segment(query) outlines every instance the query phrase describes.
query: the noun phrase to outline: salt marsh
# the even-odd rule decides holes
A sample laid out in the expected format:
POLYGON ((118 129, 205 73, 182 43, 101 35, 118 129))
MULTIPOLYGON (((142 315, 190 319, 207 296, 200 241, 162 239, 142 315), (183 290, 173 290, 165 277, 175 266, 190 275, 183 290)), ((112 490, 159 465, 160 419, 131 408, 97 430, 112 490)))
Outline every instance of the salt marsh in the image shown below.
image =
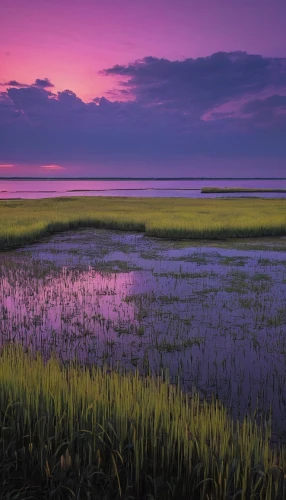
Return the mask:
POLYGON ((203 400, 214 396, 225 404, 235 418, 242 418, 245 414, 254 415, 256 420, 273 418, 273 440, 286 442, 286 302, 286 251, 283 251, 284 239, 280 240, 279 252, 264 240, 257 242, 258 250, 252 250, 252 242, 244 242, 243 249, 234 243, 230 249, 211 243, 172 242, 148 237, 141 234, 94 229, 58 234, 31 246, 1 254, 0 277, 0 323, 2 343, 20 343, 34 350, 41 351, 46 359, 56 350, 61 362, 76 358, 83 364, 94 364, 123 367, 129 370, 139 369, 140 373, 169 374, 172 383, 179 382, 185 391, 197 390, 203 400))

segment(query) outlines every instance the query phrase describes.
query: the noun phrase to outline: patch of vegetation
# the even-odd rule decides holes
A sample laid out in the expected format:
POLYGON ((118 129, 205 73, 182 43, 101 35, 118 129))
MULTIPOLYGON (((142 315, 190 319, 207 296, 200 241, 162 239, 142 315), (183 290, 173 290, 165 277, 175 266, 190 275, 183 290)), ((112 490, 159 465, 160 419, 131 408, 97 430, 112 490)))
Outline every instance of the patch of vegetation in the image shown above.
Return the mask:
POLYGON ((97 262, 96 265, 97 270, 98 270, 115 273, 120 272, 126 273, 134 271, 138 271, 142 270, 142 267, 136 265, 136 264, 121 260, 103 260, 105 261, 97 262))
POLYGON ((239 192, 246 193, 286 193, 286 189, 274 188, 255 188, 233 187, 224 187, 226 188, 218 187, 204 187, 201 189, 201 193, 241 193, 239 192))
POLYGON ((225 256, 227 257, 221 256, 220 259, 220 263, 221 265, 234 266, 244 266, 248 259, 248 257, 242 257, 244 256, 239 257, 235 256, 225 256))
POLYGON ((70 500, 76 498, 105 500, 154 498, 158 500, 186 499, 259 498, 266 500, 282 500, 285 496, 286 448, 279 445, 276 449, 270 447, 271 431, 269 422, 259 426, 247 417, 240 423, 232 420, 219 402, 201 403, 198 394, 183 394, 177 384, 171 385, 159 377, 140 377, 138 373, 107 371, 96 367, 84 368, 74 362, 62 367, 54 357, 45 364, 39 355, 35 356, 18 348, 7 347, 1 352, 0 375, 0 402, 1 414, 0 437, 0 472, 1 498, 53 498, 70 500))
POLYGON ((16 201, 14 200, 0 201, 0 249, 7 249, 31 243, 53 233, 84 227, 107 228, 120 230, 145 232, 147 235, 178 240, 183 239, 215 239, 286 235, 286 199, 206 199, 163 198, 85 197, 60 198, 16 201))
POLYGON ((201 337, 196 337, 192 338, 189 338, 183 339, 179 341, 174 340, 173 342, 169 342, 165 340, 162 341, 158 343, 156 343, 156 347, 159 352, 170 352, 181 351, 190 348, 194 346, 200 346, 204 341, 205 340, 201 337))
POLYGON ((257 282, 264 281, 271 282, 272 280, 271 276, 268 275, 264 273, 255 273, 253 277, 253 280, 257 282))

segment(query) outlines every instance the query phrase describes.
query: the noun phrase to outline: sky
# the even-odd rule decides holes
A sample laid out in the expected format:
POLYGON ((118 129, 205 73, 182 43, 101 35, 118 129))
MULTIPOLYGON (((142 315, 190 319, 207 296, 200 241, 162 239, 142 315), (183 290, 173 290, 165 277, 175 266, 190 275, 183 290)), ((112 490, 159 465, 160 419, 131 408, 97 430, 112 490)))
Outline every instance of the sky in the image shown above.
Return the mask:
POLYGON ((130 176, 134 177, 149 176, 286 176, 286 0, 26 0, 0 0, 0 176, 130 176))

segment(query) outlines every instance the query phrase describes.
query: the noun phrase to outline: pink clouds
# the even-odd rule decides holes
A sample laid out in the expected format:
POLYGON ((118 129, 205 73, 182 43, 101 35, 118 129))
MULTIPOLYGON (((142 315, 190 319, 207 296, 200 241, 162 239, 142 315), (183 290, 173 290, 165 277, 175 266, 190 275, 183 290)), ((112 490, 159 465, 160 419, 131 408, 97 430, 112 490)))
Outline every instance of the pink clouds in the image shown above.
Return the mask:
MULTIPOLYGON (((254 94, 248 94, 239 99, 231 100, 215 107, 210 109, 201 116, 202 120, 207 121, 218 120, 227 118, 232 119, 244 119, 249 120, 257 110, 257 106, 253 107, 253 103, 260 103, 261 107, 267 108, 272 111, 275 111, 276 115, 280 114, 284 115, 286 111, 285 103, 286 97, 286 85, 283 87, 270 87, 254 94)), ((266 125, 264 119, 262 125, 266 125)))
POLYGON ((50 164, 52 165, 41 165, 40 168, 42 169, 46 169, 44 170, 50 171, 65 170, 65 167, 60 165, 54 164, 50 164))
POLYGON ((41 166, 38 171, 60 174, 64 166, 69 165, 66 175, 70 173, 70 165, 96 165, 96 174, 105 176, 107 166, 113 165, 115 176, 119 168, 130 174, 126 164, 132 162, 136 171, 145 163, 151 171, 154 163, 185 164, 201 156, 212 158, 286 158, 285 132, 286 128, 285 102, 286 86, 285 58, 271 58, 239 52, 219 52, 210 56, 173 61, 161 58, 149 57, 124 65, 118 64, 103 71, 103 77, 116 79, 118 96, 123 91, 125 101, 112 101, 105 98, 94 98, 92 102, 85 102, 71 90, 56 92, 53 81, 36 78, 32 85, 24 84, 10 87, 0 94, 0 139, 1 163, 28 163, 41 166))
MULTIPOLYGON (((285 142, 286 48, 286 2, 281 0, 77 0, 29 0, 29 13, 24 0, 1 0, 0 21, 0 162, 4 165, 30 164, 30 171, 60 175, 66 165, 97 164, 101 170, 112 164, 142 164, 168 161, 178 163, 203 156, 215 158, 260 157, 286 158, 285 142)), ((19 168, 0 166, 2 172, 19 168)))
POLYGON ((56 83, 56 91, 72 88, 75 93, 85 100, 106 94, 111 88, 112 80, 97 74, 102 68, 111 67, 118 63, 123 64, 149 55, 171 59, 205 56, 217 51, 245 50, 249 52, 275 56, 286 56, 286 36, 285 31, 286 3, 279 0, 219 0, 215 1, 211 0, 123 0, 119 2, 112 0, 100 0, 92 2, 88 0, 29 1, 29 12, 27 16, 27 4, 21 0, 1 0, 1 21, 0 42, 1 52, 0 81, 8 81, 17 78, 21 81, 35 80, 40 75, 48 75, 50 79, 56 83))

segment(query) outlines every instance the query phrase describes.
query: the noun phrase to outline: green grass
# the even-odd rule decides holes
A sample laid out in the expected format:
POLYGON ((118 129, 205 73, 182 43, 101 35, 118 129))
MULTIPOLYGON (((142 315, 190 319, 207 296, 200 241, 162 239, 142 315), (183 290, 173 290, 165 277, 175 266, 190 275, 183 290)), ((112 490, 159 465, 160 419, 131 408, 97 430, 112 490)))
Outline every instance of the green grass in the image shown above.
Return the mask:
POLYGON ((281 447, 275 449, 270 446, 271 431, 269 422, 260 428, 248 418, 240 423, 232 420, 225 409, 217 401, 201 403, 198 395, 183 394, 178 387, 158 377, 141 377, 136 373, 126 373, 78 366, 76 362, 62 367, 54 357, 44 364, 40 356, 34 356, 16 347, 3 348, 0 357, 0 495, 0 499, 37 499, 41 498, 70 499, 177 499, 184 500, 247 499, 282 500, 286 494, 286 449, 281 447))
POLYGON ((204 187, 201 189, 201 193, 237 193, 241 192, 250 193, 286 193, 286 189, 274 188, 254 188, 234 187, 204 187))
POLYGON ((63 198, 32 200, 18 200, 0 201, 0 249, 7 249, 36 241, 47 235, 60 231, 82 227, 109 228, 123 230, 141 231, 153 236, 176 239, 193 238, 201 239, 208 238, 227 238, 269 236, 286 235, 286 200, 280 199, 211 199, 207 200, 197 199, 174 199, 103 197, 67 197, 63 198))

